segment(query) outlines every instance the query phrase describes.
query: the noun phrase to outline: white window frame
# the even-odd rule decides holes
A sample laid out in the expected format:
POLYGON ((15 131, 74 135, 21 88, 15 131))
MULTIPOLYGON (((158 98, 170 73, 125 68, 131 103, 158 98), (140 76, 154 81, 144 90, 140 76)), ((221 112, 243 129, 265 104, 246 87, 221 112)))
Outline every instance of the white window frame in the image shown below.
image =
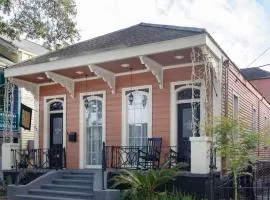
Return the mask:
MULTIPOLYGON (((252 106, 252 131, 257 131, 258 127, 258 121, 257 123, 258 115, 257 110, 255 106, 253 104, 252 106)), ((238 98, 238 102, 239 104, 239 100, 238 98)))
POLYGON ((102 104, 103 125, 102 136, 102 142, 105 142, 106 140, 106 91, 96 91, 94 92, 88 92, 80 93, 80 101, 79 99, 80 105, 80 116, 79 120, 81 123, 80 122, 79 133, 79 149, 79 165, 80 169, 89 168, 98 168, 98 169, 102 167, 101 165, 91 165, 93 166, 86 165, 86 144, 84 128, 85 123, 84 116, 84 101, 83 97, 86 96, 91 95, 95 96, 96 95, 102 95, 103 97, 102 104))
POLYGON ((127 110, 126 93, 127 92, 131 90, 135 90, 148 89, 149 91, 149 117, 148 121, 149 121, 148 125, 147 129, 148 128, 147 136, 148 138, 152 137, 152 85, 142 85, 144 86, 139 86, 124 88, 122 88, 122 135, 122 146, 127 146, 128 142, 127 139, 127 110))
POLYGON ((44 118, 43 137, 43 148, 47 149, 50 147, 49 140, 50 142, 49 136, 50 138, 50 122, 50 114, 53 113, 63 113, 63 148, 66 148, 66 95, 57 95, 53 96, 45 96, 43 105, 44 107, 44 118), (63 104, 63 110, 61 111, 49 111, 50 108, 49 105, 54 102, 62 102, 63 104), (57 99, 58 98, 63 98, 63 102, 57 99), (53 100, 48 102, 47 102, 48 100, 53 100))
MULTIPOLYGON (((191 103, 192 101, 196 102, 200 102, 200 127, 203 127, 204 123, 204 120, 205 106, 202 102, 205 96, 204 91, 204 87, 205 87, 202 80, 198 80, 194 81, 190 80, 185 80, 187 81, 183 81, 171 82, 170 87, 170 145, 173 146, 177 146, 178 144, 177 122, 177 104, 182 103, 191 103), (177 100, 177 93, 182 90, 189 88, 192 88, 191 84, 200 84, 200 87, 195 86, 196 89, 200 89, 200 99, 196 100, 197 99, 191 100, 177 100), (183 86, 176 89, 174 88, 179 85, 183 85, 183 86)), ((205 134, 203 130, 204 129, 200 129, 200 136, 204 136, 205 134)))
POLYGON ((238 94, 234 92, 233 91, 232 100, 232 119, 235 120, 235 113, 237 113, 237 119, 236 119, 239 124, 239 117, 240 103, 240 99, 238 94), (237 111, 235 111, 234 107, 235 103, 234 100, 235 102, 235 97, 237 97, 238 103, 237 111))

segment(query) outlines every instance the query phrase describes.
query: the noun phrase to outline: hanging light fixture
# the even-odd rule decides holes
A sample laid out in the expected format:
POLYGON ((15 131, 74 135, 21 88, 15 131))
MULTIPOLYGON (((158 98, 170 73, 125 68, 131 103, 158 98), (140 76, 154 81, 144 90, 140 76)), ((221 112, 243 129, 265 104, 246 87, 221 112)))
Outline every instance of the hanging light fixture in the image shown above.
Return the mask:
MULTIPOLYGON (((84 99, 84 105, 86 109, 89 107, 89 102, 86 96, 84 99)), ((85 77, 85 89, 87 92, 87 74, 85 77)))
POLYGON ((134 98, 132 90, 132 72, 133 68, 131 66, 130 69, 130 79, 131 87, 131 91, 128 97, 129 104, 132 105, 134 100, 134 98))

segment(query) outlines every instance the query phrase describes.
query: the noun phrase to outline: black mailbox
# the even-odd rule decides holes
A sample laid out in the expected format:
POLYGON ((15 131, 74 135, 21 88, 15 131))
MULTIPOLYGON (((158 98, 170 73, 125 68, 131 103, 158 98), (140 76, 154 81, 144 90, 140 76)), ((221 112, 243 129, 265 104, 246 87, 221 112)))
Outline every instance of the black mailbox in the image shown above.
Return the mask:
POLYGON ((76 132, 69 132, 69 141, 72 142, 76 142, 76 132))

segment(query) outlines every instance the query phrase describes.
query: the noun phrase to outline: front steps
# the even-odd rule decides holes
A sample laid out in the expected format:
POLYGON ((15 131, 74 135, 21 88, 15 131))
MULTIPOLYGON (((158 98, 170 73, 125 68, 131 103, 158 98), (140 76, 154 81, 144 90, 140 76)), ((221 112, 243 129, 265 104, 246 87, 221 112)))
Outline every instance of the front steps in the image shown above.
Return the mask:
POLYGON ((40 189, 30 189, 27 195, 17 195, 15 199, 18 200, 75 200, 73 199, 80 200, 89 200, 94 199, 93 185, 94 177, 94 172, 78 171, 69 171, 71 172, 66 172, 61 175, 61 177, 52 179, 52 182, 49 184, 45 184, 41 185, 40 189))

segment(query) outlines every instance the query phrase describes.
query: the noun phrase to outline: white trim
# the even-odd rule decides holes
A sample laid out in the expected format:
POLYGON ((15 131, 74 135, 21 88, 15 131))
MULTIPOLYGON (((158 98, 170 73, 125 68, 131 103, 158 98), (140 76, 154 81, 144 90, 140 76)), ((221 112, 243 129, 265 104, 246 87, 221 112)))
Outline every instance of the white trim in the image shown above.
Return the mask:
POLYGON ((80 93, 80 100, 79 98, 80 106, 80 116, 79 120, 81 123, 80 122, 79 133, 79 165, 80 169, 89 168, 99 168, 102 166, 86 166, 86 152, 85 148, 86 148, 85 142, 84 123, 84 106, 83 97, 89 95, 103 95, 102 105, 103 119, 103 127, 102 138, 102 142, 105 142, 106 140, 106 91, 97 91, 93 92, 88 92, 80 93))
POLYGON ((209 35, 206 35, 206 45, 210 50, 216 57, 217 59, 221 59, 223 55, 223 52, 222 52, 220 47, 216 44, 212 38, 211 39, 209 35))
MULTIPOLYGON (((191 84, 201 83, 201 86, 197 88, 200 89, 200 101, 199 99, 200 105, 200 127, 203 125, 204 121, 202 120, 204 116, 205 110, 202 100, 205 94, 203 93, 204 89, 203 90, 204 85, 202 80, 191 81, 193 80, 186 80, 188 81, 183 81, 171 82, 170 87, 170 145, 173 146, 177 146, 177 141, 178 143, 177 136, 178 138, 177 131, 177 104, 182 103, 191 103, 192 100, 187 100, 189 101, 184 100, 180 101, 177 101, 176 96, 177 92, 180 90, 188 88, 191 88, 191 84), (183 86, 177 89, 174 87, 178 85, 183 85, 183 86)), ((201 128, 200 129, 200 136, 203 136, 202 128, 201 128)), ((198 101, 196 100, 195 100, 196 102, 198 101)))
POLYGON ((206 35, 204 32, 203 34, 164 41, 148 44, 131 47, 113 50, 97 53, 95 53, 73 57, 69 57, 65 59, 56 60, 49 62, 37 64, 18 67, 14 67, 5 69, 5 77, 10 77, 43 72, 63 69, 70 68, 76 66, 81 66, 85 65, 94 64, 124 59, 132 57, 137 57, 142 55, 146 55, 181 49, 197 46, 204 45, 206 44, 206 35))
POLYGON ((148 137, 152 137, 152 85, 144 85, 142 86, 137 86, 125 88, 122 88, 122 132, 121 136, 122 140, 122 146, 126 146, 127 144, 127 137, 126 133, 127 133, 126 127, 127 121, 126 123, 127 112, 126 107, 127 109, 126 101, 126 97, 125 93, 128 91, 133 90, 145 89, 149 89, 149 115, 148 132, 148 137))
MULTIPOLYGON (((164 66, 163 69, 166 70, 175 69, 179 68, 192 67, 192 63, 183 63, 185 64, 180 64, 164 66)), ((91 77, 83 78, 74 79, 73 78, 74 82, 79 82, 87 80, 94 80, 101 79, 100 77, 96 76, 95 77, 91 77)), ((132 72, 133 76, 135 74, 138 74, 150 72, 150 70, 148 69, 144 69, 142 70, 137 70, 132 72)), ((115 73, 115 77, 117 77, 129 75, 132 73, 128 71, 128 72, 115 73)), ((58 83, 52 82, 48 83, 44 83, 38 84, 40 86, 45 86, 57 84, 58 83)), ((204 63, 199 62, 194 64, 197 66, 197 65, 201 65, 204 63)))
POLYGON ((49 130, 49 115, 50 113, 48 105, 53 102, 60 101, 60 100, 51 101, 47 102, 47 100, 52 100, 58 98, 63 98, 63 111, 57 113, 63 113, 63 147, 66 148, 66 142, 67 144, 66 137, 67 133, 66 126, 66 95, 64 94, 62 95, 48 96, 44 96, 44 103, 43 101, 44 109, 44 119, 43 136, 43 148, 49 148, 49 139, 50 135, 49 130))

